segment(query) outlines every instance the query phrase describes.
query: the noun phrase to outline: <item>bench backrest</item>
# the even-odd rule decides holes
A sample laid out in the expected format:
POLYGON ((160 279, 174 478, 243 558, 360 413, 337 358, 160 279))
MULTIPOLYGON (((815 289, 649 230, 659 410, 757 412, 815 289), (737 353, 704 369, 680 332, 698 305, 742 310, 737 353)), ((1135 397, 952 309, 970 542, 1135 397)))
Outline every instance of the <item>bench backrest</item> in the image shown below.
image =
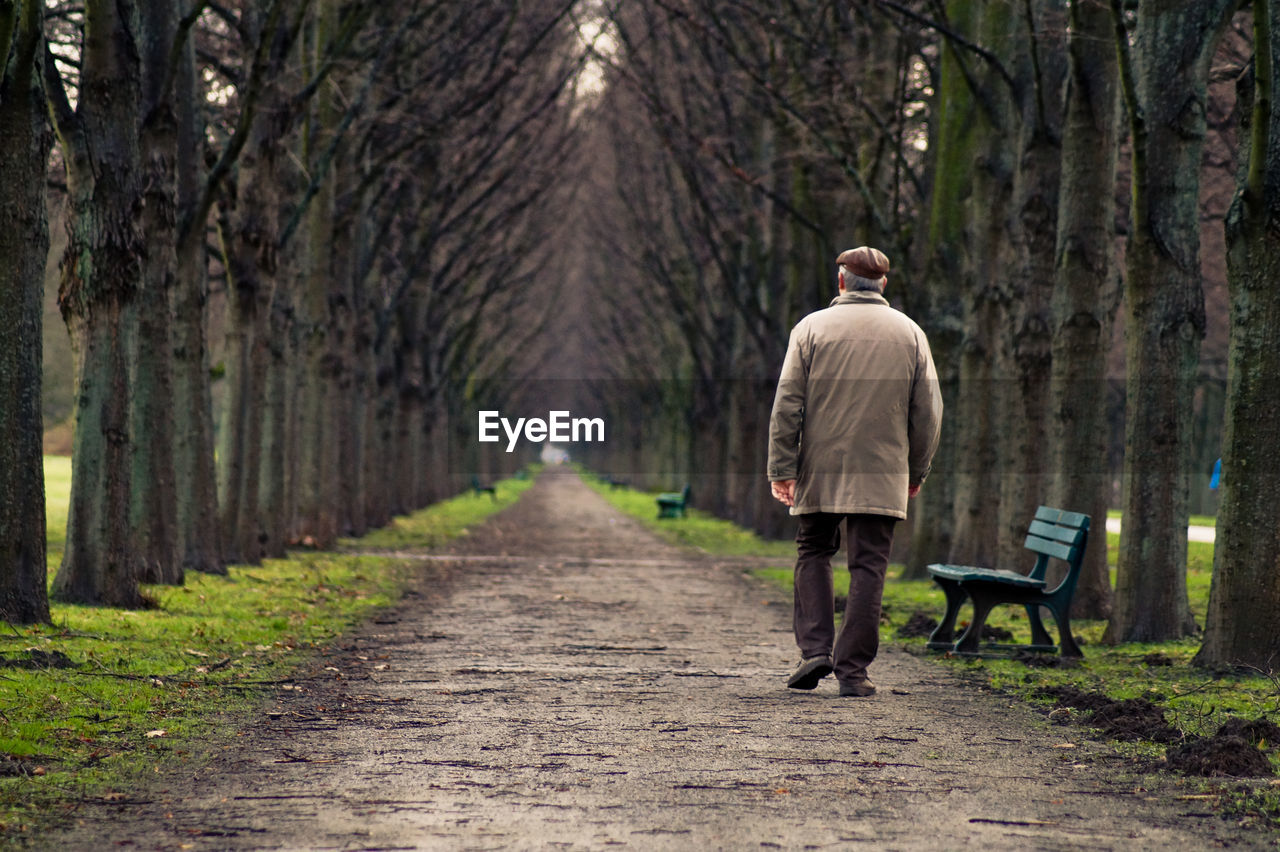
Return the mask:
POLYGON ((1050 556, 1060 559, 1068 563, 1068 572, 1055 591, 1069 585, 1068 594, 1073 592, 1088 541, 1090 519, 1088 515, 1058 509, 1042 505, 1037 510, 1024 543, 1025 548, 1039 554, 1030 576, 1037 579, 1045 579, 1050 556))

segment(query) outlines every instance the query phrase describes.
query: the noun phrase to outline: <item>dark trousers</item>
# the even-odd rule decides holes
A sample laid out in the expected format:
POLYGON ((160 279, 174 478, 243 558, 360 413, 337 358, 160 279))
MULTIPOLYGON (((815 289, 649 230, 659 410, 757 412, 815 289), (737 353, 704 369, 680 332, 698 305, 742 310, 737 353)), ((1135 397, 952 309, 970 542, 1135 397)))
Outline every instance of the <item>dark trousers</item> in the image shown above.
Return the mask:
POLYGON ((799 527, 796 537, 798 556, 794 574, 794 628, 796 639, 803 658, 831 654, 836 678, 842 682, 858 681, 867 678, 867 669, 878 651, 882 593, 896 518, 881 515, 859 514, 807 513, 798 515, 799 527), (846 520, 850 585, 839 636, 834 630, 832 557, 840 548, 840 524, 846 520))

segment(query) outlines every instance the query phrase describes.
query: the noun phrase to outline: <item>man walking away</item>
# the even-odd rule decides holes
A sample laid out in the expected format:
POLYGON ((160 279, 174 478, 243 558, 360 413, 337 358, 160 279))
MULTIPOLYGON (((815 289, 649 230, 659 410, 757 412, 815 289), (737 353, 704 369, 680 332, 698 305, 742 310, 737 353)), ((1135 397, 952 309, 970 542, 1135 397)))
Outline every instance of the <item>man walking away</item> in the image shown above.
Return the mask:
POLYGON ((877 654, 882 591, 896 521, 905 518, 908 498, 917 496, 938 445, 942 407, 937 375, 923 330, 883 298, 890 262, 880 250, 863 246, 838 255, 838 295, 827 308, 808 315, 792 330, 774 401, 770 425, 768 471, 773 495, 798 516, 798 557, 794 574, 794 631, 802 659, 786 685, 809 691, 834 670, 842 696, 871 696, 876 691, 866 672, 877 654), (850 585, 840 635, 834 632, 832 557, 840 547, 840 523, 845 522, 850 585))

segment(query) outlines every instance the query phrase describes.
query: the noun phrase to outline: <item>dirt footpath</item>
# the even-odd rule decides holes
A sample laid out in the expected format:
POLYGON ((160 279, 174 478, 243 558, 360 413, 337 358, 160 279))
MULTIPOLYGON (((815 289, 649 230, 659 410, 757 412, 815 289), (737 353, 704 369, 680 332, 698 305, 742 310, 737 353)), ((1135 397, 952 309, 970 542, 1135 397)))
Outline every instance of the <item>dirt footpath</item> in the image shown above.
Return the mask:
POLYGON ((1209 814, 1175 782, 1149 789, 1078 728, 1049 727, 1037 713, 960 683, 942 668, 887 647, 871 672, 881 691, 873 699, 841 699, 830 677, 813 693, 793 693, 783 683, 796 658, 785 597, 744 577, 740 565, 714 563, 662 543, 569 475, 544 475, 518 504, 424 564, 424 590, 320 661, 299 688, 282 689, 267 714, 197 774, 174 775, 133 802, 86 810, 77 834, 49 839, 49 848, 236 849, 682 849, 841 848, 861 844, 877 849, 1142 849, 1269 848, 1268 839, 1209 814))

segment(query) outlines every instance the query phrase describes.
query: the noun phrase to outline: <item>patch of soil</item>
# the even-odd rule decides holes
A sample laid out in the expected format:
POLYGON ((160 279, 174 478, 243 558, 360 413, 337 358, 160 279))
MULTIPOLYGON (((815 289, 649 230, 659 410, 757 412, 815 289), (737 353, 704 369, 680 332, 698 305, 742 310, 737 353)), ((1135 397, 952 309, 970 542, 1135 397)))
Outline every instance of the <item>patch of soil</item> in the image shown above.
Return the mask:
POLYGON ((1236 736, 1253 745, 1261 747, 1265 743, 1268 748, 1273 749, 1280 745, 1280 725, 1264 718, 1253 720, 1248 720, 1238 717, 1230 717, 1220 728, 1216 735, 1218 737, 1236 736))
POLYGON ((1170 743, 1182 738, 1180 732, 1168 725, 1162 708, 1143 698, 1136 698, 1113 702, 1110 706, 1094 710, 1087 723, 1098 728, 1114 739, 1126 741, 1146 740, 1156 742, 1170 743))
MULTIPOLYGON (((1012 632, 1003 628, 997 627, 984 623, 982 627, 980 638, 983 641, 998 642, 1008 642, 1014 639, 1012 632)), ((964 633, 971 624, 967 621, 960 621, 956 626, 956 635, 958 636, 964 633)))
POLYGON ((915 611, 903 625, 897 629, 896 636, 903 638, 928 638, 938 626, 938 621, 923 611, 915 611))
POLYGON ((1220 733, 1214 736, 1192 741, 1169 749, 1167 753, 1167 768, 1191 775, 1206 777, 1254 777, 1271 776, 1275 774, 1270 760, 1259 748, 1241 736, 1220 733))
POLYGON ((40 766, 29 760, 12 755, 0 755, 0 777, 30 777, 34 775, 44 774, 40 766))
POLYGON ((1089 712, 1086 723, 1101 730, 1111 738, 1124 741, 1145 740, 1162 743, 1171 743, 1182 738, 1180 732, 1168 725, 1164 716, 1164 709, 1143 698, 1114 700, 1101 693, 1083 691, 1070 685, 1043 687, 1038 694, 1056 699, 1058 707, 1070 707, 1089 712))
POLYGON ((1033 668, 1068 668, 1080 666, 1080 660, 1075 658, 1066 658, 1050 653, 1042 653, 1025 649, 1021 649, 1014 652, 1011 659, 1033 668))
POLYGON ((1142 659, 1143 664, 1149 667, 1165 667, 1172 666, 1177 662, 1174 658, 1161 652, 1152 652, 1145 655, 1142 659))
POLYGON ((46 651, 36 648, 29 648, 21 652, 27 656, 17 657, 7 657, 0 655, 0 668, 37 669, 57 669, 74 668, 78 665, 66 655, 58 650, 46 651))
POLYGON ((1008 630, 987 624, 984 624, 981 632, 981 639, 996 642, 1008 642, 1014 639, 1012 632, 1008 630))
POLYGON ((1115 702, 1102 693, 1081 690, 1071 685, 1045 686, 1037 691, 1038 696, 1054 699, 1058 708, 1069 707, 1084 711, 1094 711, 1115 702))

